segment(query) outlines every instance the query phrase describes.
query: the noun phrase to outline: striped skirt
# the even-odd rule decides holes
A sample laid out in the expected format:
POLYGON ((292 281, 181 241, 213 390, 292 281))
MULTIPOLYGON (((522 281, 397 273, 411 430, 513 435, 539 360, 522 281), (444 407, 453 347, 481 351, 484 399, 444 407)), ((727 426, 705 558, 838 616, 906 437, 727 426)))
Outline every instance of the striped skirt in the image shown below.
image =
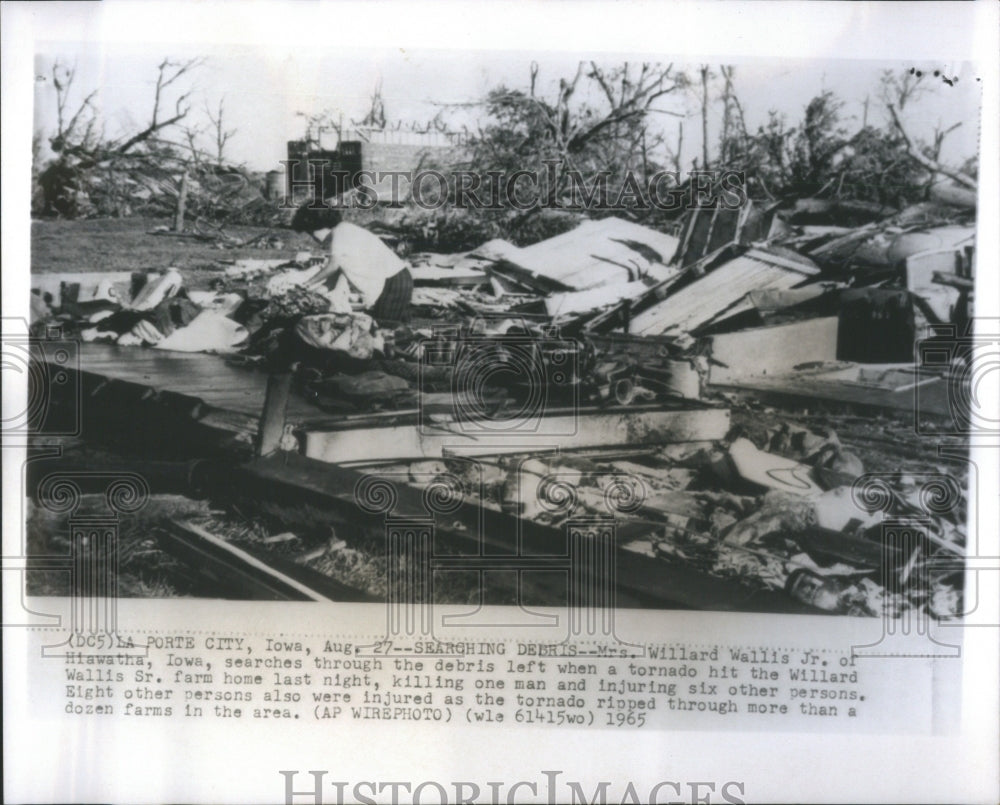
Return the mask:
POLYGON ((370 310, 371 315, 377 320, 385 320, 397 322, 402 322, 409 319, 410 309, 414 284, 411 274, 407 268, 403 269, 386 280, 382 292, 370 310))

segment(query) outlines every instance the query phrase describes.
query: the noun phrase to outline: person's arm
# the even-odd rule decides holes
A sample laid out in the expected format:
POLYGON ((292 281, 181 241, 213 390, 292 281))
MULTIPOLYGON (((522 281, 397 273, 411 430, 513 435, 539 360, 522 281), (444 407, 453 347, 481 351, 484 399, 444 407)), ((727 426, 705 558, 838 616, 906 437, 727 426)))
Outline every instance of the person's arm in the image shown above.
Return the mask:
POLYGON ((332 257, 328 257, 326 262, 319 272, 308 280, 305 284, 306 289, 312 289, 324 286, 332 276, 335 280, 340 271, 339 267, 335 265, 332 257))
POLYGON ((334 230, 330 229, 321 229, 312 233, 313 238, 323 244, 329 237, 328 250, 328 255, 325 263, 318 273, 309 279, 305 284, 306 289, 313 289, 324 285, 329 278, 336 275, 339 269, 334 258, 334 252, 333 247, 335 236, 334 230))

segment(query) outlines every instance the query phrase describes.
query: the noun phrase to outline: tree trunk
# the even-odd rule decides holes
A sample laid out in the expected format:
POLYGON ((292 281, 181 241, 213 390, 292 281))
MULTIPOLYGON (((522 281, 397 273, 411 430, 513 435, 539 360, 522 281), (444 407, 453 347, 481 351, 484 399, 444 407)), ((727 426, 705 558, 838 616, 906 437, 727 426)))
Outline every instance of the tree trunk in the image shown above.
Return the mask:
POLYGON ((702 170, 707 170, 709 165, 708 121, 708 78, 709 68, 706 66, 701 69, 702 89, 703 89, 701 115, 702 116, 703 156, 702 170))
POLYGON ((188 186, 188 172, 186 169, 182 176, 180 186, 174 223, 174 231, 179 233, 184 231, 184 224, 186 201, 188 186))
POLYGON ((680 184, 680 177, 682 166, 683 129, 683 121, 678 121, 678 133, 677 144, 674 159, 674 168, 677 175, 676 181, 680 184))

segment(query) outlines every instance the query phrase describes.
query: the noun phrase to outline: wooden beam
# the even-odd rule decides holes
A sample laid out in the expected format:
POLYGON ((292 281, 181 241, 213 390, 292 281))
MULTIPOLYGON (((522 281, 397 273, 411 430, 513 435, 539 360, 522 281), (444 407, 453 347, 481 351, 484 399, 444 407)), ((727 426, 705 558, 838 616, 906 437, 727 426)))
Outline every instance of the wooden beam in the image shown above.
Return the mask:
POLYGON ((284 571, 275 566, 278 560, 269 556, 266 562, 249 552, 219 538, 192 522, 170 519, 167 523, 167 530, 163 532, 162 547, 187 562, 221 593, 254 600, 314 601, 319 602, 372 600, 367 596, 306 568, 296 567, 284 571))
POLYGON ((285 427, 286 415, 291 388, 292 376, 291 372, 281 372, 268 375, 264 404, 261 415, 256 446, 256 456, 268 455, 280 449, 285 427))
POLYGON ((308 430, 303 433, 304 455, 330 463, 354 460, 362 456, 371 461, 423 458, 440 458, 448 452, 469 456, 497 455, 549 449, 574 450, 599 447, 719 440, 729 431, 729 409, 693 406, 682 410, 656 410, 634 411, 622 409, 598 413, 574 413, 540 417, 535 421, 527 421, 525 427, 500 430, 502 422, 469 422, 441 421, 422 424, 328 430, 308 430))

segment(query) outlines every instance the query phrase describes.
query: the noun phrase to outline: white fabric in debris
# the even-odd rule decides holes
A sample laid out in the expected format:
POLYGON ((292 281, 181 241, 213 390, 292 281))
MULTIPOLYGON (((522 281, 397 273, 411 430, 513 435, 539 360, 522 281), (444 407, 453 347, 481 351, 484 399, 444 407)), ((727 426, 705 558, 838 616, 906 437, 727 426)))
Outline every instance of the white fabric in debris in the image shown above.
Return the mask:
POLYGON ((334 313, 351 313, 353 309, 351 301, 351 290, 346 277, 340 275, 332 288, 323 287, 316 290, 317 292, 327 297, 330 303, 329 312, 334 313))
POLYGON ((235 349, 248 337, 248 331, 240 324, 214 311, 205 310, 200 313, 186 326, 178 329, 155 344, 155 348, 169 350, 187 352, 226 352, 235 349))
POLYGON ((150 278, 132 301, 131 308, 139 311, 151 310, 165 299, 174 296, 183 285, 183 279, 179 271, 171 266, 161 277, 150 278))
POLYGON ((349 313, 347 314, 319 314, 301 317, 295 328, 295 333, 303 342, 315 348, 343 353, 355 359, 368 360, 377 352, 382 353, 385 348, 383 335, 375 328, 371 317, 363 313, 349 313))
POLYGON ((810 468, 791 459, 760 450, 748 439, 740 438, 734 441, 729 450, 729 456, 738 474, 747 481, 760 486, 800 495, 817 495, 823 492, 810 477, 810 468))

